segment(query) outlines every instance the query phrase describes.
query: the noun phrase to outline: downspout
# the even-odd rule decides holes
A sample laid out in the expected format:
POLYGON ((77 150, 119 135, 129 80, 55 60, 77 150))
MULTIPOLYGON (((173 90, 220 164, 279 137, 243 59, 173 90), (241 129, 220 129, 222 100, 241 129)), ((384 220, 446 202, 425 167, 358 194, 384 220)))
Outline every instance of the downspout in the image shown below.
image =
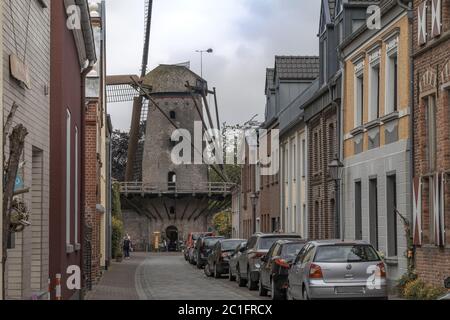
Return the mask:
MULTIPOLYGON (((414 122, 414 74, 415 70, 414 66, 413 49, 413 41, 414 41, 412 36, 413 32, 413 24, 414 14, 412 6, 412 1, 408 1, 408 6, 401 0, 397 0, 398 5, 402 8, 408 12, 409 28, 409 54, 410 76, 410 92, 409 103, 410 107, 409 128, 409 132, 410 140, 409 144, 410 156, 410 170, 411 178, 413 179, 415 175, 415 167, 414 154, 415 150, 414 143, 414 134, 413 130, 414 122)), ((413 184, 411 180, 410 187, 410 194, 412 197, 413 191, 413 184)), ((409 219, 411 216, 409 213, 408 215, 409 219)))
POLYGON ((88 4, 86 0, 76 0, 76 4, 79 6, 81 14, 81 23, 82 31, 86 48, 87 60, 87 66, 84 66, 81 72, 81 150, 82 158, 81 156, 80 197, 81 202, 80 211, 80 218, 81 246, 80 251, 82 264, 81 268, 82 272, 82 289, 79 297, 84 300, 84 293, 86 289, 86 276, 84 273, 84 259, 85 227, 84 220, 85 222, 85 202, 86 198, 85 191, 85 157, 86 151, 85 141, 86 119, 85 121, 86 113, 86 79, 88 74, 92 71, 97 60, 95 49, 95 45, 88 4))
MULTIPOLYGON (((410 187, 410 197, 412 198, 414 193, 414 186, 413 182, 415 177, 415 161, 414 157, 415 151, 415 140, 413 126, 414 128, 414 76, 415 71, 414 64, 414 59, 413 54, 414 42, 413 31, 414 17, 413 2, 408 0, 408 5, 405 5, 401 0, 397 0, 398 5, 400 6, 408 12, 409 30, 409 54, 410 76, 410 94, 409 103, 410 107, 409 126, 409 141, 410 159, 409 163, 410 167, 410 180, 411 178, 409 189, 410 187)), ((407 247, 408 251, 412 249, 412 258, 408 259, 408 272, 415 267, 415 248, 408 245, 408 238, 407 241, 407 247)), ((412 222, 412 214, 411 210, 407 214, 408 220, 412 222)), ((411 199, 410 203, 416 199, 411 199)))
MULTIPOLYGON (((84 261, 85 225, 84 220, 85 222, 85 179, 85 147, 86 113, 86 84, 85 84, 87 75, 94 69, 92 64, 82 71, 81 76, 81 155, 80 186, 80 198, 81 202, 80 209, 81 209, 80 216, 81 246, 80 250, 81 254, 82 265, 80 270, 84 270, 84 261)), ((84 272, 82 271, 82 290, 86 288, 86 280, 84 272)), ((83 299, 83 296, 80 298, 83 299)))

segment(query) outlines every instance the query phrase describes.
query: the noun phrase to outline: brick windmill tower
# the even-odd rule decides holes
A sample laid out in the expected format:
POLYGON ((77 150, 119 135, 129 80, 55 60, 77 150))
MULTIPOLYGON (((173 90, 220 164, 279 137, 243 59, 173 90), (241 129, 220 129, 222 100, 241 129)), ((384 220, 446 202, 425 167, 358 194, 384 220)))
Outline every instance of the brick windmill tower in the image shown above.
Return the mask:
MULTIPOLYGON (((128 160, 125 181, 121 183, 122 202, 124 217, 125 230, 132 238, 137 249, 148 250, 154 248, 153 238, 155 234, 167 239, 173 250, 178 250, 178 240, 184 239, 190 232, 205 231, 211 228, 210 221, 214 213, 218 212, 230 204, 232 186, 216 167, 212 167, 205 164, 193 164, 194 155, 204 152, 191 146, 192 163, 176 164, 172 161, 171 154, 176 143, 171 140, 173 130, 180 129, 188 131, 193 140, 196 132, 202 136, 206 129, 214 127, 206 96, 211 93, 217 102, 215 91, 209 91, 206 81, 190 70, 188 64, 176 65, 161 65, 147 73, 147 67, 152 1, 146 3, 146 21, 143 62, 141 76, 131 75, 111 76, 107 78, 109 103, 133 101, 133 111, 128 150, 128 160), (211 167, 222 177, 224 182, 209 182, 208 173, 211 167), (201 129, 194 130, 195 125, 201 129)), ((217 127, 220 126, 216 102, 217 127)))

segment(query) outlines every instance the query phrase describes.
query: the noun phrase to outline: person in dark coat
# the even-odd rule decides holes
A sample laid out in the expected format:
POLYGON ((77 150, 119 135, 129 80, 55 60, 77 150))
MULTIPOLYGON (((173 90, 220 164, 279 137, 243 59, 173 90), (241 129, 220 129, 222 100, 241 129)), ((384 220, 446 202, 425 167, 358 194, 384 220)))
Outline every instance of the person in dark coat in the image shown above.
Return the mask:
POLYGON ((123 243, 123 247, 124 255, 125 259, 130 259, 130 254, 132 246, 131 239, 129 235, 127 235, 124 239, 123 243))

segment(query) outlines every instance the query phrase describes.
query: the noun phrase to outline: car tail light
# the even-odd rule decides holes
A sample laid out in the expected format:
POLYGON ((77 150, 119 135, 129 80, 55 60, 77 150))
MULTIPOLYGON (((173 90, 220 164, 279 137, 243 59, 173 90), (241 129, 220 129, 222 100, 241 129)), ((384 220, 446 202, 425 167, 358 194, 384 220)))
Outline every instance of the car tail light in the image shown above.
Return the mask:
POLYGON ((288 262, 284 259, 280 259, 282 258, 278 259, 275 259, 274 263, 284 268, 290 268, 290 266, 288 262))
POLYGON ((386 268, 384 263, 382 262, 377 265, 377 273, 376 275, 381 278, 386 278, 386 268))
POLYGON ((323 275, 321 267, 315 264, 311 264, 310 268, 310 272, 309 277, 312 279, 323 279, 323 275))

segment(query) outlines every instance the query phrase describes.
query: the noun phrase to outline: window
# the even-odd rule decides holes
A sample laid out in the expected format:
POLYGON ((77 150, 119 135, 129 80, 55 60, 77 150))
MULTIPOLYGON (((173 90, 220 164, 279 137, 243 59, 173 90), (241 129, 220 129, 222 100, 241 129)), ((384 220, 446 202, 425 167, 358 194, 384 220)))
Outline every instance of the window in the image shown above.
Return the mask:
POLYGON ((386 88, 386 114, 398 111, 398 72, 397 53, 394 54, 387 57, 387 66, 386 71, 387 75, 386 88))
POLYGON ((328 149, 329 155, 328 153, 329 161, 330 162, 337 156, 335 153, 336 144, 335 141, 335 128, 333 123, 331 123, 330 125, 329 123, 328 133, 329 137, 328 138, 328 149))
POLYGON ((302 177, 305 178, 306 176, 306 141, 304 138, 302 141, 302 177))
POLYGON ((358 182, 355 182, 355 240, 362 240, 362 190, 362 186, 360 181, 356 181, 358 182))
POLYGON ((396 257, 398 253, 397 248, 397 215, 396 211, 397 207, 396 175, 391 175, 387 177, 386 195, 387 199, 387 238, 388 242, 387 253, 389 257, 396 257))
POLYGON ((363 125, 364 113, 364 78, 363 73, 356 75, 356 82, 355 103, 355 127, 358 127, 363 125))
POLYGON ((169 172, 168 175, 168 186, 170 191, 174 191, 176 188, 176 173, 174 172, 169 172))
POLYGON ((322 76, 323 82, 326 82, 328 79, 328 75, 327 77, 328 72, 327 67, 328 62, 327 59, 328 55, 327 52, 327 41, 325 40, 323 40, 322 45, 322 57, 321 62, 322 60, 322 76))
POLYGON ((78 127, 75 127, 75 175, 74 180, 75 178, 74 195, 74 209, 75 207, 74 216, 74 228, 75 244, 79 244, 78 231, 78 220, 79 216, 78 212, 79 208, 79 202, 78 204, 79 198, 79 136, 78 127))
POLYGON ((176 112, 174 111, 170 111, 170 119, 174 120, 175 118, 176 120, 176 112))
POLYGON ((379 64, 377 64, 370 67, 370 92, 369 90, 370 97, 370 104, 369 121, 371 121, 379 118, 380 114, 379 112, 380 104, 380 69, 379 64))
POLYGON ((436 97, 433 95, 431 95, 426 98, 426 132, 427 136, 426 145, 427 156, 428 166, 429 172, 433 172, 436 167, 437 140, 436 123, 436 97))
POLYGON ((71 114, 69 110, 66 110, 66 200, 66 213, 65 211, 66 217, 66 243, 68 246, 71 242, 71 145, 72 147, 71 138, 71 114))
POLYGON ((296 149, 296 145, 294 141, 292 144, 292 179, 295 183, 296 180, 297 170, 297 161, 296 154, 297 150, 296 149))
POLYGON ((379 249, 378 238, 378 192, 377 179, 371 179, 369 182, 369 212, 370 238, 370 242, 377 250, 379 249))

